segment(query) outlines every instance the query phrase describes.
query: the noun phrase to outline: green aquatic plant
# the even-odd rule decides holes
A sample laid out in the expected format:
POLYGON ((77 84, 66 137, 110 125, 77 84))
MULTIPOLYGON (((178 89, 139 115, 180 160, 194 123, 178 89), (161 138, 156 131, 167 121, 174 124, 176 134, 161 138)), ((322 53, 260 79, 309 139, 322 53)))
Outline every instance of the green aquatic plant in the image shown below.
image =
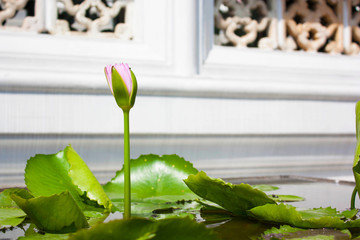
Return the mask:
POLYGON ((15 226, 21 223, 27 217, 41 230, 47 232, 72 232, 84 227, 88 227, 89 223, 96 222, 108 215, 112 207, 112 203, 97 180, 84 162, 71 146, 67 146, 64 150, 57 153, 48 155, 38 154, 28 160, 25 170, 25 182, 28 190, 24 189, 6 189, 0 195, 0 212, 2 212, 0 219, 0 226, 15 226))
MULTIPOLYGON (((172 234, 159 223, 159 219, 168 219, 167 225, 175 237, 187 232, 184 228, 189 224, 189 228, 204 228, 196 224, 197 217, 201 212, 201 217, 207 221, 223 221, 236 224, 237 220, 233 220, 234 216, 241 216, 249 221, 253 219, 271 223, 291 225, 300 228, 320 228, 324 227, 346 229, 360 226, 360 220, 356 219, 357 210, 339 212, 333 208, 299 210, 290 205, 278 204, 279 200, 303 200, 299 196, 267 195, 265 191, 277 190, 277 187, 266 185, 231 184, 219 179, 210 178, 203 172, 199 172, 191 163, 176 155, 166 155, 160 156, 151 154, 142 156, 131 161, 131 172, 133 179, 133 197, 132 212, 138 217, 143 217, 138 221, 151 225, 151 231, 144 231, 142 237, 154 239, 165 239, 165 235, 172 234)), ((124 234, 121 226, 133 225, 129 221, 136 221, 124 219, 112 225, 101 224, 112 211, 123 211, 124 169, 117 172, 115 177, 102 187, 97 181, 81 158, 72 147, 68 147, 56 154, 45 155, 39 154, 29 159, 26 167, 25 178, 29 191, 22 189, 7 189, 0 194, 0 226, 15 226, 21 223, 26 218, 45 234, 41 235, 41 239, 65 239, 69 238, 80 239, 87 239, 92 233, 101 235, 113 231, 111 226, 119 226, 118 230, 114 231, 119 235, 124 234)), ((136 224, 125 235, 140 234, 144 226, 136 224)), ((26 238, 33 239, 40 235, 37 231, 31 232, 29 228, 26 232, 26 238)), ((250 227, 249 234, 260 228, 254 225, 254 229, 250 227)), ((228 232, 221 227, 218 231, 228 232)), ((203 234, 209 234, 213 237, 211 231, 203 234)), ((234 226, 228 224, 220 226, 234 226)))
POLYGON ((121 63, 122 64, 107 65, 104 69, 108 84, 111 91, 115 99, 118 106, 122 109, 124 118, 124 218, 128 220, 131 216, 131 193, 130 152, 130 145, 129 122, 129 116, 130 110, 134 105, 137 92, 137 81, 135 76, 133 72, 127 64, 121 63))
MULTIPOLYGON (((41 235, 42 239, 51 238, 64 239, 69 233, 74 232, 82 228, 93 227, 104 221, 111 211, 123 211, 123 198, 124 184, 123 179, 124 169, 118 171, 115 177, 105 185, 106 193, 84 162, 71 146, 67 146, 65 149, 55 154, 38 154, 28 160, 25 170, 25 182, 28 189, 7 189, 0 193, 0 229, 7 226, 17 226, 27 219, 46 235, 41 235), (117 206, 114 206, 107 194, 112 197, 117 206)), ((187 217, 193 218, 193 211, 199 212, 201 205, 192 199, 199 198, 186 185, 182 180, 190 174, 199 172, 191 163, 176 155, 168 155, 160 156, 151 154, 142 156, 132 161, 132 166, 136 189, 133 195, 134 199, 133 212, 139 216, 161 219, 162 218, 187 217)), ((30 239, 40 235, 35 231, 28 236, 30 239)), ((195 219, 192 224, 197 224, 195 219)))

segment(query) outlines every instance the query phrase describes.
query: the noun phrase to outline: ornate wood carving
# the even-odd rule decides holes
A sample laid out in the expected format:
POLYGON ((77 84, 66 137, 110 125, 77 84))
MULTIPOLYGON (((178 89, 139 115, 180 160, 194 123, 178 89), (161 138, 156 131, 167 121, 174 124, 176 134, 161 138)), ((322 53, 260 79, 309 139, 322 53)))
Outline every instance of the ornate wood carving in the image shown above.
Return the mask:
POLYGON ((34 17, 30 16, 25 16, 22 20, 19 26, 12 26, 6 23, 8 21, 14 17, 18 11, 24 9, 26 5, 28 2, 28 0, 2 0, 0 2, 2 10, 0 12, 0 24, 1 28, 9 29, 22 30, 31 30, 35 29, 31 26, 37 24, 37 20, 34 17))
POLYGON ((73 17, 73 23, 69 22, 69 20, 59 19, 56 22, 56 26, 52 33, 55 34, 85 35, 108 37, 115 37, 125 39, 132 39, 132 30, 130 25, 132 16, 132 9, 133 1, 115 1, 110 7, 110 4, 106 4, 100 0, 85 0, 78 4, 74 4, 72 0, 58 0, 58 2, 63 4, 63 8, 57 10, 60 12, 65 13, 73 17), (113 23, 114 18, 118 17, 121 10, 125 10, 124 22, 113 23), (102 31, 106 30, 106 32, 102 31))
POLYGON ((286 1, 286 5, 284 17, 286 22, 287 32, 286 30, 287 36, 283 49, 290 50, 300 49, 305 51, 316 52, 321 50, 328 53, 341 53, 343 50, 343 41, 342 6, 341 1, 333 0, 296 0, 294 1, 286 1))
POLYGON ((346 49, 346 53, 350 55, 355 55, 360 53, 360 0, 352 0, 350 8, 351 13, 350 18, 351 37, 351 41, 350 45, 348 49, 346 49))
POLYGON ((24 11, 25 7, 30 0, 0 0, 0 22, 3 26, 0 25, 0 29, 25 30, 30 30, 44 33, 64 35, 81 35, 107 37, 113 37, 123 39, 133 39, 132 26, 131 26, 133 14, 133 0, 117 0, 113 1, 95 0, 84 0, 80 1, 68 0, 35 0, 31 1, 33 5, 33 12, 35 12, 35 16, 27 16, 23 19, 15 15, 19 11, 24 11), (15 26, 7 26, 6 21, 15 17, 17 21, 23 21, 15 26))
POLYGON ((217 0, 215 3, 215 26, 219 32, 218 43, 225 45, 230 45, 242 48, 245 47, 252 46, 262 48, 272 49, 276 48, 276 25, 274 19, 271 18, 269 12, 269 8, 266 1, 260 0, 245 1, 235 0, 217 0))
POLYGON ((360 50, 359 46, 360 40, 360 0, 350 0, 346 3, 345 0, 274 0, 270 1, 262 0, 216 0, 215 5, 215 28, 216 44, 229 46, 242 47, 253 47, 291 51, 322 52, 333 54, 359 54, 360 50), (351 43, 344 42, 344 38, 351 38, 351 43), (351 31, 344 31, 348 24, 350 25, 351 31), (349 9, 343 9, 346 4, 350 4, 349 9))

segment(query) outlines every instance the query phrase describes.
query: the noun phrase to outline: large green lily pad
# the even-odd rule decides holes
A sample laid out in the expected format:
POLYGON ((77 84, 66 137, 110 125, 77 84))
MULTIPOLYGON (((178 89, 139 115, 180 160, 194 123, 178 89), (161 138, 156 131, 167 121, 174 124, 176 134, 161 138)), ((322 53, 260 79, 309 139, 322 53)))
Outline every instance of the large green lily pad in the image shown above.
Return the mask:
POLYGON ((219 238, 215 235, 211 229, 207 229, 204 225, 188 218, 172 218, 155 221, 142 218, 134 218, 130 220, 116 220, 106 223, 98 225, 88 230, 82 230, 70 236, 70 240, 102 239, 134 240, 136 239, 141 240, 151 239, 154 240, 176 240, 180 239, 193 240, 214 240, 219 238))
POLYGON ((25 182, 29 190, 35 197, 46 196, 50 196, 55 194, 59 194, 63 192, 68 191, 79 205, 83 208, 85 208, 86 199, 93 201, 107 209, 111 209, 112 203, 97 180, 84 162, 70 145, 63 150, 55 154, 48 155, 38 154, 28 160, 25 170, 25 182))
POLYGON ((47 232, 54 233, 69 232, 73 232, 79 229, 89 226, 87 221, 82 211, 75 201, 70 193, 67 191, 65 192, 45 197, 24 197, 13 193, 12 198, 16 203, 30 218, 35 225, 40 229, 47 232))
POLYGON ((276 204, 266 204, 268 205, 259 206, 249 210, 250 215, 259 220, 270 222, 290 225, 295 227, 304 228, 330 228, 345 229, 357 227, 360 227, 360 219, 356 220, 351 220, 352 216, 353 218, 357 212, 357 210, 348 211, 340 212, 330 207, 326 208, 319 208, 300 210, 293 206, 284 204, 274 205, 276 204))
MULTIPOLYGON (((183 179, 187 178, 190 174, 195 174, 199 171, 193 167, 193 164, 176 155, 166 155, 160 156, 151 154, 149 155, 142 155, 137 159, 130 161, 131 171, 131 192, 133 201, 175 201, 185 199, 193 199, 197 197, 184 183, 183 179)), ((116 176, 104 186, 104 190, 112 200, 116 200, 123 199, 124 189, 124 170, 122 169, 116 173, 116 176)))
POLYGON ((202 171, 195 175, 191 175, 184 181, 191 190, 199 196, 205 199, 217 204, 236 215, 245 215, 248 213, 246 211, 254 207, 263 205, 268 204, 276 204, 276 202, 270 198, 263 192, 259 190, 254 188, 247 184, 242 184, 236 185, 229 183, 227 183, 221 179, 214 179, 207 176, 206 173, 202 171))
POLYGON ((341 230, 343 231, 332 229, 308 229, 308 230, 297 228, 292 227, 288 225, 283 225, 278 228, 274 227, 264 232, 261 239, 269 240, 284 239, 295 239, 318 240, 323 240, 344 239, 351 239, 351 234, 349 230, 341 230))

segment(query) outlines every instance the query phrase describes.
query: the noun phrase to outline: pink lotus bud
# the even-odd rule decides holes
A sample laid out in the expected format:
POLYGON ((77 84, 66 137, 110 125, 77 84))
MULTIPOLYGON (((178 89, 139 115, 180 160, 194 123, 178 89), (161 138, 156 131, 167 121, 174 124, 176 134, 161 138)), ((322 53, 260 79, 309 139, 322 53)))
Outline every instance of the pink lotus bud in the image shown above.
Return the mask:
POLYGON ((110 89, 119 107, 125 111, 129 111, 133 106, 135 102, 135 99, 137 91, 137 83, 136 78, 134 74, 127 64, 121 63, 122 64, 107 65, 104 70, 107 81, 110 89))

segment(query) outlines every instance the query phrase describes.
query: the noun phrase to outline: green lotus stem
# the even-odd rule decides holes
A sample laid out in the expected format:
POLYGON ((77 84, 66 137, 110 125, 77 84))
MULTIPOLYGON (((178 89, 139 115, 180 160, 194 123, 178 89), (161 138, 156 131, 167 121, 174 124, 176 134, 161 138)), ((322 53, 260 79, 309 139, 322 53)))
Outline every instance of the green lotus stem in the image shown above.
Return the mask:
POLYGON ((131 180, 130 175, 131 177, 130 168, 130 146, 129 125, 129 111, 123 111, 124 119, 124 219, 127 220, 131 218, 131 180))
POLYGON ((134 105, 137 92, 137 83, 136 78, 134 74, 130 68, 125 62, 120 64, 110 64, 105 66, 104 71, 109 87, 115 99, 118 106, 123 110, 124 120, 124 215, 124 219, 129 220, 131 217, 131 189, 130 156, 130 150, 129 127, 129 111, 134 105))
POLYGON ((357 192, 357 189, 355 185, 353 192, 352 191, 351 202, 351 209, 354 209, 355 207, 355 200, 357 192))

